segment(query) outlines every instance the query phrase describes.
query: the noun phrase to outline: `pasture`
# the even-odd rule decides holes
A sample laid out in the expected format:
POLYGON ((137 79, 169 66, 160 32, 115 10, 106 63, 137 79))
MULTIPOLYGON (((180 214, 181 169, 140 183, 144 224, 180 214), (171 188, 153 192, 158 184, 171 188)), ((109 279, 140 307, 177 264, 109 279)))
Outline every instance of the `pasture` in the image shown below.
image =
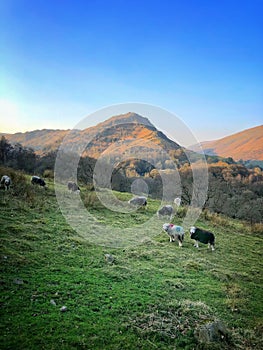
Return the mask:
MULTIPOLYGON (((216 249, 213 253, 203 244, 196 250, 187 232, 181 249, 177 243, 170 243, 168 235, 162 231, 162 220, 153 235, 137 245, 126 248, 109 248, 94 244, 77 233, 68 225, 58 206, 52 182, 48 182, 48 190, 27 185, 24 191, 0 191, 1 269, 1 318, 0 349, 84 349, 97 350, 212 349, 262 349, 263 308, 262 277, 262 236, 252 234, 244 223, 224 218, 221 224, 202 216, 196 225, 214 232, 216 238, 216 249), (219 340, 203 344, 197 335, 201 325, 220 319, 228 331, 219 340), (107 261, 104 254, 112 254, 114 261, 107 261), (60 311, 64 305, 67 311, 60 311)), ((102 225, 123 226, 136 226, 156 214, 160 202, 148 199, 148 209, 126 214, 112 212, 99 203, 95 193, 83 188, 81 194, 84 204, 102 225)), ((131 198, 130 194, 116 193, 119 198, 126 201, 131 198)), ((180 225, 183 219, 175 217, 172 222, 180 225)))

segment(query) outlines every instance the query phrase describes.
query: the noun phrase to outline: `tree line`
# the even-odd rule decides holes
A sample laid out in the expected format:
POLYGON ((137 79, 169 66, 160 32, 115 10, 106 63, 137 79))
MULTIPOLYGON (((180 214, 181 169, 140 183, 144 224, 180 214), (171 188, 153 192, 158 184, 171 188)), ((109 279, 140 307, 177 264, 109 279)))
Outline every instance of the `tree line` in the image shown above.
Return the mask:
MULTIPOLYGON (((259 166, 247 168, 244 163, 235 163, 232 158, 222 159, 215 157, 207 156, 209 183, 207 197, 204 208, 215 213, 221 213, 233 218, 245 219, 251 223, 262 223, 263 219, 263 171, 259 166)), ((135 179, 142 178, 148 187, 149 195, 155 198, 162 198, 163 194, 163 180, 168 178, 167 182, 171 188, 166 189, 167 194, 171 193, 170 201, 174 195, 182 197, 182 205, 190 205, 193 192, 193 178, 192 167, 186 161, 176 163, 179 175, 178 183, 169 180, 173 166, 166 161, 163 162, 161 170, 156 169, 153 165, 146 161, 138 159, 132 159, 123 162, 114 168, 111 179, 111 188, 118 191, 125 192, 131 192, 131 188, 135 179), (178 194, 176 189, 178 186, 178 194)), ((36 154, 32 148, 27 148, 18 143, 13 145, 3 136, 0 140, 0 165, 23 171, 29 174, 35 174, 46 177, 53 177, 57 154, 56 150, 42 155, 36 154)), ((80 158, 78 166, 78 180, 82 185, 93 184, 93 173, 96 162, 95 159, 86 156, 80 158)), ((67 166, 74 154, 64 154, 65 160, 65 168, 62 172, 65 180, 69 180, 71 176, 67 166)), ((198 173, 198 157, 195 169, 198 173)), ((110 165, 106 162, 102 166, 106 168, 110 165)), ((101 179, 101 185, 103 185, 103 179, 101 179)), ((108 183, 107 178, 104 184, 108 183)))

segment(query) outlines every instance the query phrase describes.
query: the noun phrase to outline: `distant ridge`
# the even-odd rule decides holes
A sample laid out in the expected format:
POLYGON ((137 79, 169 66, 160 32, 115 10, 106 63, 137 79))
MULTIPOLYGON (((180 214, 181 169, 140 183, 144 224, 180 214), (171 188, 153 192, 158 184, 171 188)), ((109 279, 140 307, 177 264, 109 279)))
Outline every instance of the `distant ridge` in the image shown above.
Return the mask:
POLYGON ((37 130, 26 132, 20 132, 13 134, 0 133, 0 136, 5 136, 7 140, 11 142, 12 144, 19 143, 23 146, 34 149, 35 152, 40 154, 46 152, 44 151, 49 151, 56 150, 59 146, 63 139, 70 130, 63 130, 43 129, 41 130, 37 130))
MULTIPOLYGON (((132 112, 114 116, 94 126, 81 130, 55 130, 45 129, 22 133, 8 134, 2 134, 12 143, 19 143, 23 146, 33 148, 39 155, 52 151, 56 151, 59 147, 65 136, 69 133, 68 144, 76 144, 81 141, 90 140, 84 154, 97 159, 106 149, 112 149, 112 145, 119 141, 129 141, 129 147, 144 147, 147 142, 154 146, 153 154, 158 147, 168 152, 182 150, 181 146, 171 140, 154 126, 147 118, 132 112)), ((125 152, 125 144, 120 147, 115 149, 115 152, 125 152)))
MULTIPOLYGON (((235 161, 244 160, 263 160, 263 124, 234 134, 223 138, 218 140, 212 141, 200 142, 205 154, 210 155, 215 155, 223 157, 232 157, 235 161)), ((197 151, 197 147, 194 145, 189 148, 190 150, 197 151)))

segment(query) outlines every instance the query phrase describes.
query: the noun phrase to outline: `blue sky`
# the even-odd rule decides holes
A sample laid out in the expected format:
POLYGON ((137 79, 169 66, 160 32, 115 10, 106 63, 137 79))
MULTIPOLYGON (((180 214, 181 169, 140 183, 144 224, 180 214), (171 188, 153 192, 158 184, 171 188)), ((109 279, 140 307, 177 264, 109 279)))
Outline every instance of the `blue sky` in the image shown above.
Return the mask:
MULTIPOLYGON (((146 0, 88 0, 84 1, 50 0, 1 0, 0 5, 1 59, 0 107, 1 119, 0 132, 14 132, 46 128, 68 129, 73 127, 89 114, 112 104, 136 102, 156 105, 178 115, 200 141, 216 139, 263 123, 263 0, 209 0, 186 1, 146 0)), ((169 124, 160 117, 157 126, 169 130, 169 124)))

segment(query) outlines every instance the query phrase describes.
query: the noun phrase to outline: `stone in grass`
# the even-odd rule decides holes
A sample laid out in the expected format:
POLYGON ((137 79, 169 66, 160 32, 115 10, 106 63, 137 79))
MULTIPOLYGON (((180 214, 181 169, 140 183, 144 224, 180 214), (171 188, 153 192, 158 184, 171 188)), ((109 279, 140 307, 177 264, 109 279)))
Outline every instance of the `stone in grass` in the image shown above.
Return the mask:
POLYGON ((50 302, 51 305, 56 306, 56 303, 54 299, 51 299, 50 302))
POLYGON ((228 336, 228 332, 224 324, 219 320, 215 320, 215 321, 207 323, 199 327, 195 332, 195 336, 200 343, 205 343, 218 342, 227 340, 228 336))
POLYGON ((24 281, 23 280, 19 278, 15 278, 13 281, 14 284, 20 285, 24 284, 24 281))
POLYGON ((66 306, 62 306, 60 309, 61 312, 66 312, 68 310, 66 306))
POLYGON ((113 263, 115 259, 113 255, 109 254, 105 254, 104 257, 105 257, 105 261, 111 264, 113 263))

